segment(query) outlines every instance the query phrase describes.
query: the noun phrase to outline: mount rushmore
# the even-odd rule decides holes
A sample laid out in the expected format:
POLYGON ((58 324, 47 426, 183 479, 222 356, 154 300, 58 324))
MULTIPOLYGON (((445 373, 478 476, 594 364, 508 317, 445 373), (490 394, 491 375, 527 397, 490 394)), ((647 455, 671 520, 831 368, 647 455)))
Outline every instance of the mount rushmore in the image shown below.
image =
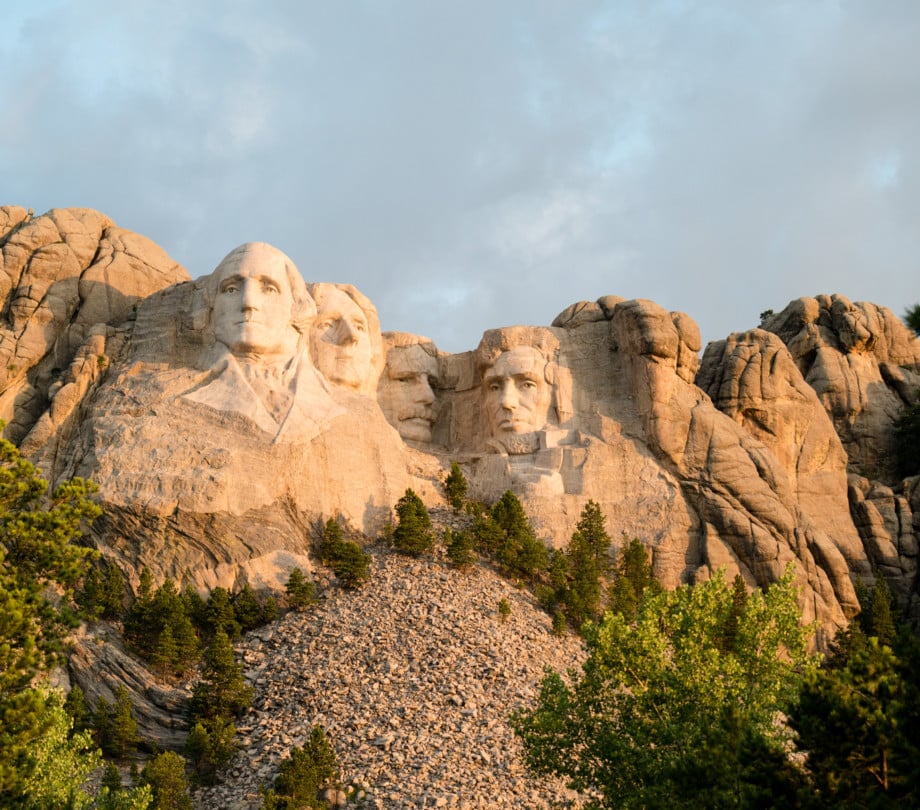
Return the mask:
POLYGON ((639 537, 650 548, 656 576, 668 586, 704 578, 722 566, 752 586, 771 583, 792 563, 801 587, 803 613, 831 633, 858 611, 853 581, 883 575, 901 602, 915 601, 920 513, 918 478, 899 480, 893 465, 893 423, 920 390, 920 342, 888 309, 831 294, 797 300, 751 329, 703 347, 693 318, 646 301, 607 296, 566 306, 550 326, 512 326, 488 330, 470 351, 449 355, 425 337, 382 330, 373 304, 352 285, 304 280, 291 258, 262 242, 241 245, 195 280, 158 246, 90 209, 55 209, 39 217, 13 206, 0 208, 3 316, 0 326, 0 411, 6 434, 53 484, 79 474, 96 482, 104 514, 92 529, 93 542, 136 583, 141 568, 202 589, 248 583, 279 589, 294 565, 311 571, 310 534, 317 520, 337 515, 368 536, 381 532, 405 488, 412 487, 430 507, 445 505, 441 481, 455 460, 470 482, 470 497, 491 503, 509 488, 519 495, 540 537, 553 546, 565 545, 587 500, 601 504, 612 537, 639 537))

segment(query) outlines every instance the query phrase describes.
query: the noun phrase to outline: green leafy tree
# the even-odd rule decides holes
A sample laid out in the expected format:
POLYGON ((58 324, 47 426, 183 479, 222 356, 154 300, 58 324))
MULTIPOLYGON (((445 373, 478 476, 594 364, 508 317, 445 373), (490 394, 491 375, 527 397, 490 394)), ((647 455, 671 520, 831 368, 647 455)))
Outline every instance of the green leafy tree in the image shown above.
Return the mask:
POLYGON ((150 787, 153 797, 152 810, 192 810, 193 806, 189 791, 189 786, 185 771, 185 762, 182 757, 170 750, 157 755, 147 763, 141 774, 142 782, 150 787))
POLYGON ((511 607, 509 602, 505 598, 501 598, 498 603, 498 613, 501 621, 504 623, 511 614, 511 607))
POLYGON ((462 510, 468 489, 468 483, 458 463, 454 461, 449 472, 445 479, 444 484, 445 495, 448 502, 457 513, 462 510))
POLYGON ((316 724, 311 730, 310 739, 301 747, 292 748, 289 756, 281 762, 279 774, 275 781, 274 788, 265 794, 263 805, 264 810, 300 810, 300 808, 323 808, 326 804, 316 796, 323 787, 337 784, 339 777, 335 752, 322 727, 316 724))
POLYGON ((151 594, 152 584, 149 571, 144 568, 137 597, 125 617, 125 635, 132 649, 149 662, 163 675, 182 675, 198 658, 200 646, 195 629, 188 612, 187 601, 179 592, 174 582, 168 578, 151 594))
POLYGON ((920 338, 920 302, 908 308, 905 312, 903 319, 906 325, 920 338))
POLYGON ((296 610, 303 610, 316 602, 315 583, 306 579, 303 572, 299 567, 295 567, 291 572, 285 586, 287 603, 292 608, 296 610))
POLYGON ((473 549, 473 539, 470 532, 466 530, 459 530, 455 531, 448 527, 445 531, 444 536, 445 548, 448 559, 453 566, 460 569, 468 569, 475 561, 475 555, 473 549))
POLYGON ((72 733, 72 720, 63 708, 62 701, 57 693, 41 690, 44 701, 44 731, 37 739, 33 740, 29 752, 30 768, 19 790, 0 793, 0 800, 4 806, 22 808, 26 810, 45 810, 49 808, 87 808, 91 799, 83 789, 88 777, 101 763, 101 757, 88 732, 72 733))
POLYGON ((53 726, 53 712, 48 705, 49 693, 33 686, 40 684, 49 668, 61 661, 62 637, 71 620, 70 608, 74 587, 86 575, 91 549, 78 545, 83 526, 101 513, 90 499, 94 487, 78 478, 48 493, 48 485, 10 442, 0 439, 0 796, 18 796, 35 766, 34 747, 53 726), (52 602, 46 597, 56 590, 61 595, 52 602))
POLYGON ((764 774, 776 773, 781 795, 796 795, 795 770, 775 770, 785 759, 786 733, 777 721, 813 662, 806 650, 809 631, 800 625, 792 570, 764 593, 757 591, 749 597, 739 620, 734 651, 723 650, 724 624, 732 608, 732 589, 721 574, 695 586, 644 596, 632 622, 621 613, 608 612, 599 626, 587 625, 586 642, 589 654, 581 673, 571 672, 569 683, 552 671, 545 676, 535 708, 513 714, 512 726, 523 742, 526 762, 536 772, 564 777, 575 789, 592 791, 599 797, 591 806, 606 808, 699 806, 704 807, 772 806, 756 804, 764 791, 764 774))
POLYGON ((477 511, 474 515, 472 530, 475 546, 482 554, 492 557, 496 555, 505 537, 503 529, 493 518, 491 514, 487 509, 477 511))
POLYGON ((397 522, 393 532, 393 545, 397 550, 409 555, 418 556, 432 550, 434 546, 434 536, 428 511, 418 495, 409 487, 396 505, 397 522))
POLYGON ((643 602, 647 596, 655 595, 661 588, 654 578, 648 552, 645 547, 638 538, 633 538, 624 545, 620 552, 615 568, 613 580, 608 591, 608 606, 610 610, 623 616, 627 622, 633 621, 638 614, 643 602))
POLYGON ((204 654, 204 659, 200 681, 194 687, 190 707, 193 721, 207 721, 216 718, 231 719, 250 704, 252 697, 252 689, 245 683, 240 665, 236 662, 233 648, 227 634, 219 628, 204 654))

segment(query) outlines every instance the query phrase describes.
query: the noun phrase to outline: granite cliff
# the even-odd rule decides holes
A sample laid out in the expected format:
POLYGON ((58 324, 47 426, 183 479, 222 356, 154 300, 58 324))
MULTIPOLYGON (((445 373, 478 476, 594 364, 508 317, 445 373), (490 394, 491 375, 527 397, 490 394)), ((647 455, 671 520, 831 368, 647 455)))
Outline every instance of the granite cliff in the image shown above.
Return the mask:
POLYGON ((0 207, 0 283, 4 299, 0 338, 0 412, 6 432, 53 482, 78 474, 97 481, 105 514, 94 529, 94 541, 135 580, 141 567, 203 589, 243 582, 276 589, 294 564, 310 570, 308 531, 317 519, 337 514, 368 535, 378 533, 405 487, 412 486, 431 507, 444 504, 439 483, 453 459, 462 463, 474 497, 493 501, 508 487, 518 493, 546 543, 563 546, 588 498, 602 504, 612 536, 638 536, 651 548, 658 578, 669 585, 709 576, 718 566, 743 575, 751 586, 768 584, 790 563, 797 569, 805 615, 832 632, 857 610, 852 580, 883 574, 904 603, 914 599, 920 508, 917 480, 897 481, 892 466, 892 423, 920 389, 920 343, 889 310, 836 295, 798 299, 754 329, 702 347, 697 326, 687 314, 668 312, 652 302, 608 296, 567 306, 551 325, 492 329, 468 352, 447 355, 426 338, 381 330, 374 305, 350 285, 303 282, 290 259, 270 245, 243 245, 197 281, 156 245, 87 209, 55 209, 41 216, 0 207), (275 332, 258 315, 280 305, 275 332))

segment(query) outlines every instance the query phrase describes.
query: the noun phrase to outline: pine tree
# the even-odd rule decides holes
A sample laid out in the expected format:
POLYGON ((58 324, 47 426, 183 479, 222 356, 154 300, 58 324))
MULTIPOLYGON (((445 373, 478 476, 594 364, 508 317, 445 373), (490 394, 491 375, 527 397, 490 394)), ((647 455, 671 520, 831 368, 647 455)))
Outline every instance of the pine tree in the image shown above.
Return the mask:
POLYGON ((240 665, 236 662, 233 648, 227 635, 223 630, 219 629, 205 652, 201 678, 194 688, 190 708, 193 721, 206 721, 216 718, 231 719, 249 704, 252 698, 252 691, 243 678, 240 665))
POLYGON ((502 537, 495 552, 496 560, 511 573, 533 579, 537 573, 545 569, 548 562, 548 552, 544 544, 537 539, 519 499, 508 489, 490 511, 492 519, 502 532, 502 537))
POLYGON ((323 786, 336 784, 339 778, 334 749, 328 740, 322 727, 316 724, 311 730, 310 739, 301 747, 292 748, 289 756, 281 762, 279 774, 275 781, 274 789, 267 793, 263 807, 267 810, 301 810, 301 808, 323 808, 326 804, 316 797, 323 786))
POLYGON ((264 623, 262 606, 249 584, 247 582, 242 589, 234 596, 232 601, 235 617, 241 629, 245 633, 264 623))
POLYGON ((592 554, 599 576, 605 577, 609 569, 609 556, 611 545, 611 539, 606 530, 606 519, 598 503, 590 499, 582 510, 576 530, 583 542, 592 554))
POLYGON ((80 733, 92 727, 92 716, 83 691, 78 685, 74 684, 68 693, 64 703, 64 709, 72 720, 74 733, 80 733))
POLYGON ((62 660, 63 643, 75 587, 87 573, 93 550, 76 544, 82 535, 82 527, 101 513, 90 499, 94 487, 78 478, 48 493, 48 484, 10 442, 0 439, 0 795, 16 801, 34 768, 33 750, 53 728, 49 693, 34 687, 45 681, 47 672, 62 660))
POLYGON ((396 504, 397 524, 393 533, 393 543, 395 548, 404 553, 417 556, 429 551, 434 547, 434 538, 429 514, 424 504, 410 487, 396 504))
POLYGON ((106 752, 117 757, 124 757, 136 750, 139 739, 138 734, 138 726, 133 714, 129 691, 124 685, 119 685, 116 691, 116 699, 112 711, 109 738, 103 746, 106 752))
POLYGON ((229 638, 234 639, 239 637, 242 631, 233 607, 229 590, 219 586, 211 591, 205 606, 205 617, 206 625, 210 634, 215 635, 220 631, 226 633, 229 638))
POLYGON ((469 531, 464 530, 454 531, 447 526, 444 534, 445 550, 450 563, 460 569, 469 568, 475 561, 472 538, 469 531))
POLYGON ((504 623, 511 614, 511 607, 509 602, 504 598, 500 598, 498 605, 498 613, 501 621, 504 623))
POLYGON ((448 502, 455 511, 459 512, 463 507, 464 500, 466 496, 468 488, 468 483, 458 463, 454 461, 448 474, 444 482, 445 495, 448 502))
POLYGON ((230 760, 236 748, 235 736, 236 728, 232 721, 226 718, 215 717, 208 720, 197 722, 190 731, 185 750, 195 769, 198 780, 201 784, 213 784, 218 770, 230 760))
POLYGON ((732 603, 724 624, 722 648, 723 652, 732 652, 735 648, 738 631, 748 599, 747 587, 741 574, 736 574, 733 581, 732 594, 732 603))
POLYGON ((660 591, 660 587, 654 578, 647 550, 638 538, 633 538, 622 547, 615 569, 613 581, 608 591, 609 609, 625 618, 627 622, 633 621, 637 615, 644 599, 660 591))
POLYGON ((295 567, 291 572, 285 587, 288 606, 296 610, 304 610, 316 601, 315 592, 315 585, 312 581, 308 581, 305 577, 303 572, 299 567, 295 567))

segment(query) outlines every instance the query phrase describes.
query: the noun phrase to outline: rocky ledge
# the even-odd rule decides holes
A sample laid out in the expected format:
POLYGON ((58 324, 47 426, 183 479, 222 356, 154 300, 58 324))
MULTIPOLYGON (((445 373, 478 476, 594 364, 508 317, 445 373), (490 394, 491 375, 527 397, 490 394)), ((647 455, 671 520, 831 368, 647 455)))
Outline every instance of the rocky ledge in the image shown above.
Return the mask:
POLYGON ((198 809, 257 808, 260 804, 259 786, 271 787, 281 759, 306 740, 314 723, 322 724, 335 747, 344 785, 355 793, 354 806, 369 808, 529 808, 577 806, 577 796, 559 783, 533 778, 523 766, 520 747, 508 724, 509 711, 533 701, 546 665, 562 671, 577 665, 585 657, 577 636, 552 637, 549 617, 536 606, 532 596, 482 566, 463 574, 435 561, 374 552, 371 579, 355 594, 334 589, 307 613, 293 613, 247 636, 237 651, 256 694, 252 707, 239 721, 241 747, 226 770, 223 784, 196 792, 198 809), (496 609, 502 597, 511 604, 511 613, 503 623, 496 609))

